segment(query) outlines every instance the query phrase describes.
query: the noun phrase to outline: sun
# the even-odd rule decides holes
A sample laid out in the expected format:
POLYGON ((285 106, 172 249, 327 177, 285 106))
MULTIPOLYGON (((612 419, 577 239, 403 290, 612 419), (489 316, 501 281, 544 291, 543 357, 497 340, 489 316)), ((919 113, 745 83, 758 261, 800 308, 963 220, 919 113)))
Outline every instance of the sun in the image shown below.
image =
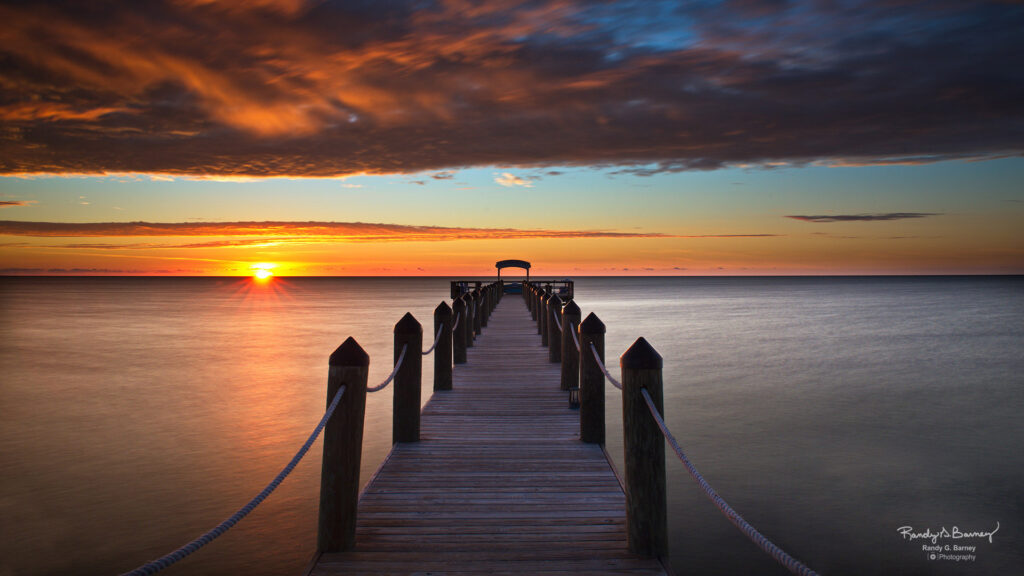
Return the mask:
POLYGON ((253 271, 253 277, 257 280, 266 281, 274 276, 272 269, 276 267, 276 264, 272 263, 258 263, 250 266, 253 271))

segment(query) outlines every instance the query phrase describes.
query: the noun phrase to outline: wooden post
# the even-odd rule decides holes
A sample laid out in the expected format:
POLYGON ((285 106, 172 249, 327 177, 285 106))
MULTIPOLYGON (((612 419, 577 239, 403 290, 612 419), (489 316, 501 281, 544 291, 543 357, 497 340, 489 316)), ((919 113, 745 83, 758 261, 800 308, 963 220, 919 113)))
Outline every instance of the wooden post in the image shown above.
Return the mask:
POLYGON ((436 338, 439 329, 441 333, 434 352, 434 390, 452 390, 453 338, 452 324, 453 318, 452 311, 446 302, 442 301, 434 310, 434 330, 433 334, 436 338))
POLYGON ((357 505, 360 488, 360 467, 369 357, 355 340, 350 337, 330 355, 327 394, 328 407, 343 384, 346 389, 332 417, 328 421, 323 432, 323 450, 317 548, 320 552, 340 552, 352 549, 355 544, 357 505))
POLYGON ((641 389, 647 389, 659 413, 663 414, 662 358, 644 338, 639 338, 620 358, 622 379, 627 527, 627 538, 630 551, 647 557, 659 557, 667 555, 668 550, 665 469, 665 446, 664 439, 641 393, 641 389))
POLYGON ((558 325, 560 321, 562 302, 560 298, 557 294, 553 294, 548 302, 548 316, 549 320, 548 324, 549 334, 548 340, 549 346, 549 362, 560 362, 561 358, 561 341, 562 335, 558 325))
POLYGON ((454 364, 464 364, 467 360, 466 348, 467 348, 466 338, 467 314, 467 309, 465 301, 461 296, 453 301, 453 311, 455 316, 452 322, 457 322, 453 331, 453 360, 454 364))
POLYGON ((474 336, 482 334, 482 316, 484 312, 484 308, 482 305, 482 296, 479 289, 473 291, 473 301, 474 313, 473 317, 474 321, 474 336))
POLYGON ((393 442, 419 442, 422 357, 422 325, 408 312, 394 327, 394 360, 397 364, 403 346, 407 346, 403 362, 394 377, 393 414, 393 442))
POLYGON ((580 323, 581 311, 575 301, 571 300, 562 308, 561 315, 562 330, 561 351, 561 390, 568 390, 579 386, 579 360, 580 354, 576 347, 574 336, 580 323))
POLYGON ((474 300, 471 292, 468 292, 461 297, 464 299, 466 306, 466 346, 468 348, 474 346, 475 336, 474 321, 475 323, 474 317, 476 313, 474 300))
POLYGON ((581 441, 589 443, 605 444, 605 376, 594 358, 590 347, 592 343, 603 364, 605 357, 605 337, 606 327, 595 314, 591 313, 579 326, 580 354, 580 431, 581 441))
POLYGON ((549 332, 548 325, 550 317, 547 311, 548 309, 548 301, 551 296, 545 293, 541 297, 539 302, 538 319, 538 330, 541 335, 542 343, 543 346, 549 346, 549 332))
POLYGON ((488 320, 490 313, 490 292, 491 294, 490 286, 485 286, 480 291, 480 305, 482 313, 481 314, 481 328, 487 327, 488 320))

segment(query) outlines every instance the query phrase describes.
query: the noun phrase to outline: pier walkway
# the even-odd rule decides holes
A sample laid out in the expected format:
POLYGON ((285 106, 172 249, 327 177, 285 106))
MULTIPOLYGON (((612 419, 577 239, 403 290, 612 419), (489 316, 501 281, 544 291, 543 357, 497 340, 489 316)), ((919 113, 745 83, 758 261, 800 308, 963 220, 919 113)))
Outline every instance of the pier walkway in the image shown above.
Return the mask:
POLYGON ((435 391, 422 411, 419 443, 397 443, 359 499, 355 547, 347 552, 319 554, 306 573, 311 576, 374 574, 666 574, 659 561, 630 554, 626 543, 625 495, 600 445, 580 442, 579 412, 569 409, 566 392, 560 389, 560 365, 551 361, 522 298, 505 298, 494 310, 485 329, 468 351, 468 363, 455 366, 452 391, 435 391))

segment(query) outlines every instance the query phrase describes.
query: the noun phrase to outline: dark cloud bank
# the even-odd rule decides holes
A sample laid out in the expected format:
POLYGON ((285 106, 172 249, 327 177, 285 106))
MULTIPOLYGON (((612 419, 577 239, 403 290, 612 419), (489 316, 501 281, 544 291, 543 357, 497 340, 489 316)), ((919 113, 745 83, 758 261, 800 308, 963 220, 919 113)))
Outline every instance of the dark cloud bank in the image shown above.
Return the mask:
POLYGON ((896 212, 892 213, 861 214, 849 215, 788 215, 787 218, 809 222, 818 223, 845 222, 878 221, 887 221, 911 219, 916 219, 943 215, 939 213, 896 212))
POLYGON ((0 173, 152 172, 228 176, 322 176, 438 170, 481 165, 632 165, 639 173, 779 162, 891 163, 1017 155, 1024 149, 1024 7, 1013 2, 957 1, 795 2, 760 0, 673 3, 537 1, 338 2, 291 0, 169 0, 148 2, 35 1, 3 4, 0 14, 0 173))

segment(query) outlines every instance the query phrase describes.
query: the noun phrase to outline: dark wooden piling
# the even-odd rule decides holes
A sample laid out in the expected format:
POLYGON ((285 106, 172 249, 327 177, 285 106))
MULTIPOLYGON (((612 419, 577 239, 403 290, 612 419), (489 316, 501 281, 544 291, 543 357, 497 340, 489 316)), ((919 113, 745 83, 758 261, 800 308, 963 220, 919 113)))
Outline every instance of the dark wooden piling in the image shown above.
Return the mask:
POLYGON ((571 300, 562 307, 561 314, 562 331, 561 348, 561 390, 570 390, 579 386, 579 354, 574 337, 581 320, 581 311, 575 301, 571 300))
POLYGON ((606 327, 595 314, 591 313, 579 326, 580 354, 580 437, 583 442, 605 444, 605 376, 593 355, 591 344, 596 349, 601 362, 605 362, 605 339, 606 327))
POLYGON ((453 317, 452 310, 446 302, 441 302, 434 310, 434 334, 435 338, 440 329, 441 333, 434 351, 434 390, 452 390, 453 352, 453 332, 452 327, 453 317))
POLYGON ((474 311, 473 318, 473 327, 474 337, 478 335, 482 334, 482 318, 484 311, 482 304, 482 296, 479 289, 475 289, 472 293, 474 311))
POLYGON ((461 297, 464 299, 466 306, 466 323, 465 327, 466 331, 466 347, 469 348, 474 346, 475 336, 475 331, 474 327, 476 311, 476 307, 471 292, 468 292, 461 297))
POLYGON ((345 391, 332 417, 323 430, 323 450, 317 548, 319 552, 339 552, 353 549, 355 542, 358 497, 360 489, 360 469, 369 357, 355 340, 350 337, 330 355, 327 394, 328 407, 342 385, 345 391))
POLYGON ((548 301, 548 328, 549 334, 548 338, 549 352, 549 362, 560 362, 561 358, 561 344, 562 332, 559 328, 562 304, 560 297, 554 293, 548 301))
POLYGON ((419 442, 421 397, 422 347, 422 326, 409 312, 394 327, 394 362, 398 362, 403 346, 407 346, 404 359, 394 378, 393 415, 393 442, 419 442))
POLYGON ((486 286, 479 290, 481 312, 480 323, 481 329, 487 327, 488 320, 491 310, 491 302, 490 304, 491 293, 490 286, 486 286))
POLYGON ((647 390, 660 414, 664 413, 663 401, 662 358, 644 338, 639 338, 620 358, 622 381, 627 527, 627 538, 630 551, 647 557, 663 557, 668 553, 664 439, 640 391, 647 390))
POLYGON ((453 312, 454 314, 453 323, 455 323, 453 331, 453 360, 454 364, 464 364, 467 360, 466 347, 466 324, 467 312, 465 300, 460 297, 454 300, 453 305, 453 312))
POLYGON ((541 342, 544 347, 549 346, 549 331, 548 327, 550 315, 548 312, 548 302, 552 295, 545 293, 541 295, 539 302, 538 317, 538 332, 541 336, 541 342))

